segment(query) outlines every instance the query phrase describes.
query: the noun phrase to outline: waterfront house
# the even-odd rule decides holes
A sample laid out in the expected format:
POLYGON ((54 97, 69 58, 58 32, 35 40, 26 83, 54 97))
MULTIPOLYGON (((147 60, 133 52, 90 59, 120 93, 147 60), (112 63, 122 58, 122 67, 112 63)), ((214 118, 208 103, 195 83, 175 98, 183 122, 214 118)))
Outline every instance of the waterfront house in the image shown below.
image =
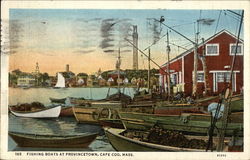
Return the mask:
POLYGON ((88 78, 88 74, 84 73, 80 73, 76 75, 78 76, 77 77, 78 81, 77 82, 79 86, 86 86, 87 84, 88 78))
MULTIPOLYGON (((197 94, 203 94, 205 88, 204 83, 206 80, 208 93, 213 94, 218 94, 222 92, 228 84, 230 75, 231 65, 234 56, 236 46, 237 38, 236 36, 226 30, 222 30, 209 38, 202 43, 198 45, 197 53, 198 53, 197 85, 197 94), (205 75, 204 72, 204 68, 207 68, 205 75), (202 59, 205 59, 204 63, 202 65, 202 59)), ((167 67, 169 63, 170 79, 174 92, 184 92, 187 96, 192 94, 193 79, 192 81, 194 66, 194 48, 191 48, 178 56, 174 58, 168 63, 162 64, 162 69, 166 71, 168 70, 167 67)), ((232 89, 234 93, 239 93, 243 87, 243 40, 240 40, 237 51, 237 55, 235 61, 235 66, 233 70, 232 83, 232 89)), ((160 69, 160 75, 159 80, 161 88, 166 91, 167 85, 167 75, 160 69)))
POLYGON ((26 74, 28 75, 20 75, 17 79, 17 86, 20 87, 31 87, 35 85, 36 84, 36 80, 34 76, 32 75, 26 74))

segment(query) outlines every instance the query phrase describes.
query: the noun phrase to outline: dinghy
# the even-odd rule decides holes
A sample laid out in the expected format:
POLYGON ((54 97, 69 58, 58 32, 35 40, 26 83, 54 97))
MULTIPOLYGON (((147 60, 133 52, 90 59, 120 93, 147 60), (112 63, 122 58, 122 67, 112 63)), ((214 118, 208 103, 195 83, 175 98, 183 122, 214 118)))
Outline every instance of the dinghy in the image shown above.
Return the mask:
POLYGON ((88 147, 90 143, 92 143, 95 139, 97 135, 97 133, 85 133, 78 135, 49 135, 33 134, 14 132, 9 132, 9 136, 21 147, 39 147, 58 148, 84 148, 88 147))
POLYGON ((33 111, 15 111, 11 110, 11 107, 10 109, 11 113, 15 115, 16 116, 20 117, 35 118, 57 118, 60 114, 61 110, 61 106, 57 106, 55 107, 49 108, 33 111))

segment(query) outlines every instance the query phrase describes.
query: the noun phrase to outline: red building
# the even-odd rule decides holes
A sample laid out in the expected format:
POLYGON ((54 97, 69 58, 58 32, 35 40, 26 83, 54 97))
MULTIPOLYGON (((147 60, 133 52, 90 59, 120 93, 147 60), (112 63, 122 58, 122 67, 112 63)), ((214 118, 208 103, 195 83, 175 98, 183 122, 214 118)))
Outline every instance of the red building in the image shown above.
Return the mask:
MULTIPOLYGON (((211 94, 217 94, 221 93, 229 81, 230 77, 231 64, 234 56, 237 39, 237 37, 231 33, 225 30, 223 30, 204 41, 204 43, 198 45, 197 53, 198 53, 197 85, 197 93, 198 95, 203 93, 205 89, 204 82, 205 80, 203 66, 200 56, 205 58, 206 72, 207 78, 208 88, 211 94)), ((183 91, 187 95, 191 95, 192 93, 193 80, 194 58, 194 48, 192 48, 174 58, 169 62, 170 73, 170 77, 171 85, 174 86, 175 93, 177 91, 183 91)), ((232 87, 234 93, 239 93, 243 87, 243 40, 240 40, 237 50, 237 55, 235 61, 235 65, 233 70, 232 87)), ((167 78, 166 73, 160 70, 160 77, 159 81, 163 91, 166 91, 167 85, 167 78)), ((168 62, 161 67, 167 71, 168 62)))

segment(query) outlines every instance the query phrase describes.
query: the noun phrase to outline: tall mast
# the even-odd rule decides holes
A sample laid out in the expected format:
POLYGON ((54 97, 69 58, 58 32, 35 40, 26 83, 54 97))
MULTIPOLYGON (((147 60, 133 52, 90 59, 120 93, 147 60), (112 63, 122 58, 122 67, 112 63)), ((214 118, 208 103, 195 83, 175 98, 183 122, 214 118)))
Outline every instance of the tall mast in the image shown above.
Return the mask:
MULTIPOLYGON (((198 45, 197 47, 198 41, 198 36, 199 32, 198 29, 197 29, 197 33, 195 35, 194 51, 194 62, 193 67, 194 65, 193 69, 194 67, 193 74, 193 85, 192 94, 196 99, 197 85, 197 76, 198 60, 198 55, 197 51, 198 45)), ((198 28, 199 27, 199 23, 197 20, 197 28, 198 28)))
POLYGON ((118 80, 117 78, 118 86, 118 93, 120 93, 120 63, 121 65, 120 56, 120 49, 119 47, 118 54, 118 80))
POLYGON ((230 89, 230 87, 232 84, 232 80, 233 70, 235 65, 235 61, 237 52, 241 30, 242 24, 243 23, 244 9, 242 12, 240 24, 239 28, 238 33, 236 44, 235 51, 233 59, 231 66, 230 77, 230 81, 227 89, 224 95, 224 101, 225 105, 224 112, 222 118, 222 128, 219 136, 219 140, 217 148, 217 151, 223 151, 224 146, 225 132, 225 131, 227 127, 228 120, 228 116, 230 108, 231 98, 232 93, 232 89, 230 89))
POLYGON ((167 32, 167 55, 168 59, 167 72, 168 73, 167 76, 167 86, 168 84, 167 88, 168 96, 168 100, 170 100, 171 92, 170 88, 171 90, 170 82, 170 49, 169 42, 169 38, 168 29, 167 32))
POLYGON ((150 92, 150 84, 151 86, 150 81, 150 55, 151 57, 150 53, 151 55, 150 51, 150 47, 148 50, 149 54, 148 52, 148 92, 150 92))

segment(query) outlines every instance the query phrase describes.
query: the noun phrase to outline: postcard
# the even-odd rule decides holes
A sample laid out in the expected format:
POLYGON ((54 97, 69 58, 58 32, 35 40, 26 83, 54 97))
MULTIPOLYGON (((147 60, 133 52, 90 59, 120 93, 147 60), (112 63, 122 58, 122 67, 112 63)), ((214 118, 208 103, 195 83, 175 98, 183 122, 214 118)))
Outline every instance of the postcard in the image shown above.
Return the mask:
POLYGON ((156 2, 148 1, 25 1, 2 1, 1 14, 1 146, 0 159, 163 159, 249 159, 249 101, 248 97, 249 87, 247 83, 249 79, 249 2, 245 1, 160 1, 156 2))

